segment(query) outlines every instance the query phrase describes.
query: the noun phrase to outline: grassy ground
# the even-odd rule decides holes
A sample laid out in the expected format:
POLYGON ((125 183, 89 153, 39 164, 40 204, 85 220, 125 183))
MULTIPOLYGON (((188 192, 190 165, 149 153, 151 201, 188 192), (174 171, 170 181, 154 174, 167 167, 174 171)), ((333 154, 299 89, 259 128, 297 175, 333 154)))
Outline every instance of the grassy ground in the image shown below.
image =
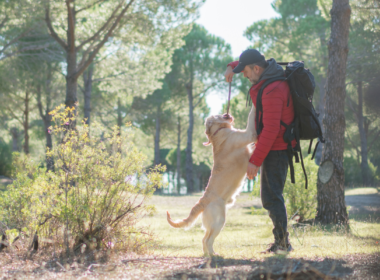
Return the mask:
POLYGON ((141 225, 149 225, 157 239, 156 244, 150 247, 144 255, 139 255, 129 252, 115 252, 107 255, 79 256, 67 261, 54 255, 49 251, 40 250, 37 254, 30 256, 16 250, 6 250, 0 253, 0 279, 172 279, 327 279, 380 279, 380 200, 379 189, 373 188, 347 189, 346 201, 349 208, 351 233, 345 233, 331 229, 324 229, 303 225, 292 224, 289 229, 294 252, 287 255, 263 255, 259 253, 272 241, 271 222, 265 210, 261 210, 260 200, 245 194, 239 196, 234 206, 228 211, 226 226, 216 240, 214 248, 221 255, 212 259, 203 257, 201 245, 203 234, 199 219, 192 229, 187 231, 171 228, 166 221, 166 210, 169 210, 174 219, 187 217, 191 208, 199 198, 201 194, 188 196, 154 196, 151 201, 157 208, 156 214, 141 221, 141 225), (253 206, 256 210, 254 215, 250 214, 253 206))
MULTIPOLYGON (((347 200, 353 204, 350 208, 350 223, 351 233, 340 232, 333 229, 323 229, 308 225, 300 226, 292 222, 289 228, 292 244, 295 250, 289 256, 296 258, 315 258, 338 257, 350 254, 371 254, 380 252, 380 197, 375 188, 364 188, 347 190, 347 200), (375 200, 370 205, 365 202, 371 199, 375 200), (358 200, 362 205, 357 205, 358 200)), ((259 199, 243 193, 238 198, 235 204, 227 213, 227 221, 225 227, 215 241, 214 249, 221 257, 239 259, 263 259, 263 255, 259 252, 265 249, 267 244, 273 241, 272 224, 266 211, 255 210, 262 215, 251 215, 251 207, 262 208, 259 199)), ((170 212, 173 219, 187 217, 191 208, 201 195, 179 197, 155 196, 152 202, 157 206, 157 215, 144 219, 143 223, 150 225, 152 229, 160 240, 160 245, 154 252, 166 256, 183 256, 202 257, 202 252, 201 242, 204 232, 201 228, 201 219, 198 220, 194 227, 187 231, 171 228, 166 221, 166 209, 170 212)))

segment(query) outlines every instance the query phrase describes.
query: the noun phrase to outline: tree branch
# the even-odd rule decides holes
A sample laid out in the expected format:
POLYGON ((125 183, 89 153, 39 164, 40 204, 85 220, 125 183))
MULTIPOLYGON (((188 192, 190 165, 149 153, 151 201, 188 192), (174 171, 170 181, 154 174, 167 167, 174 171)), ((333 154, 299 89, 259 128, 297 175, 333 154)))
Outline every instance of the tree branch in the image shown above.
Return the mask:
POLYGON ((8 110, 12 116, 14 118, 19 121, 22 126, 24 125, 24 123, 21 119, 17 117, 9 107, 8 105, 5 105, 8 110))
POLYGON ((70 6, 70 0, 66 0, 66 4, 68 13, 68 26, 70 38, 69 45, 70 51, 72 54, 75 50, 75 36, 74 21, 73 12, 70 6))
POLYGON ((7 15, 6 16, 2 22, 0 24, 0 31, 4 26, 5 24, 8 20, 9 19, 7 15))
POLYGON ((357 107, 357 105, 348 95, 347 97, 347 102, 349 106, 349 107, 352 111, 354 114, 356 118, 357 121, 358 119, 358 113, 357 111, 353 106, 354 103, 357 107))
POLYGON ((45 9, 45 21, 47 25, 50 35, 60 44, 65 51, 67 51, 68 46, 67 46, 66 42, 61 39, 56 32, 53 27, 51 22, 50 15, 50 6, 49 3, 45 9))
POLYGON ((1 50, 0 53, 2 53, 10 46, 16 42, 21 38, 22 38, 30 32, 33 28, 29 28, 29 29, 25 31, 18 36, 16 37, 6 44, 4 46, 1 50))
POLYGON ((99 1, 95 1, 95 2, 75 11, 75 14, 77 14, 84 10, 88 9, 92 7, 101 2, 105 2, 105 0, 97 0, 99 1))
MULTIPOLYGON (((50 46, 50 43, 45 43, 47 44, 41 45, 31 46, 23 48, 17 51, 6 54, 2 54, 4 55, 0 58, 0 61, 18 54, 21 53, 28 51, 31 51, 44 49, 50 46)), ((1 51, 0 51, 1 54, 3 52, 1 51)))
POLYGON ((79 68, 75 75, 77 79, 83 72, 92 62, 95 57, 111 35, 112 33, 118 25, 121 19, 127 11, 134 1, 135 0, 130 0, 128 4, 126 6, 120 13, 111 27, 100 43, 96 46, 94 51, 93 51, 88 59, 84 64, 83 66, 79 68))
POLYGON ((91 41, 95 40, 100 34, 103 30, 104 31, 114 17, 116 13, 120 8, 122 4, 122 2, 120 2, 120 3, 114 10, 110 17, 102 27, 92 36, 84 41, 77 47, 76 48, 77 51, 79 51, 83 46, 91 41))
POLYGON ((84 93, 84 88, 80 85, 78 83, 78 86, 82 93, 84 93))
POLYGON ((355 145, 355 144, 351 139, 348 133, 347 134, 347 138, 353 147, 356 151, 357 153, 357 157, 360 158, 360 152, 358 148, 357 149, 357 145, 355 145))
POLYGON ((102 78, 94 79, 93 82, 99 82, 107 80, 110 78, 117 77, 127 73, 127 71, 123 71, 117 74, 113 74, 102 78))
POLYGON ((37 104, 39 112, 40 115, 43 120, 45 121, 46 117, 47 116, 43 114, 42 104, 41 97, 41 88, 42 87, 38 86, 37 91, 37 104))
POLYGON ((380 135, 380 131, 378 131, 378 132, 375 136, 368 148, 367 153, 368 151, 368 154, 371 149, 373 145, 376 141, 377 139, 380 135))
POLYGON ((206 94, 207 91, 212 88, 216 86, 219 82, 224 81, 222 80, 221 80, 217 82, 212 84, 205 89, 205 90, 198 94, 195 98, 200 97, 200 98, 197 103, 193 106, 193 109, 195 109, 200 103, 202 99, 200 96, 203 94, 206 94))
POLYGON ((86 57, 92 49, 94 44, 95 44, 95 40, 94 42, 92 42, 90 46, 88 48, 83 54, 81 60, 78 64, 78 67, 76 67, 80 69, 84 64, 86 60, 86 57))

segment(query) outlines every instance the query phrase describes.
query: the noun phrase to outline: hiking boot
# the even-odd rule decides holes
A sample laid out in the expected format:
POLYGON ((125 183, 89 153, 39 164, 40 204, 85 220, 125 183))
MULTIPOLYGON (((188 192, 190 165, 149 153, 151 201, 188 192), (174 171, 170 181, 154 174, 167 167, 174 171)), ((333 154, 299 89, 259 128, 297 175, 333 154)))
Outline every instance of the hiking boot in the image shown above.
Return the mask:
POLYGON ((286 254, 292 251, 293 251, 293 249, 290 243, 286 244, 286 246, 281 246, 281 244, 275 242, 270 244, 269 245, 267 249, 261 252, 261 253, 265 254, 269 253, 280 254, 286 254))

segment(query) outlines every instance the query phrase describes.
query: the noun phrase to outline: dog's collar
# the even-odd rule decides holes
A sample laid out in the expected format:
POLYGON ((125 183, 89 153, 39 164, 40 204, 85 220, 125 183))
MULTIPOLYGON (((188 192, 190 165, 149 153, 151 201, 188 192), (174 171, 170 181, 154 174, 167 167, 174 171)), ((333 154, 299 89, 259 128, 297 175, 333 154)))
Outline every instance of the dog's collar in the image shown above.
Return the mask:
POLYGON ((214 136, 222 129, 226 127, 221 127, 215 131, 213 135, 214 136))

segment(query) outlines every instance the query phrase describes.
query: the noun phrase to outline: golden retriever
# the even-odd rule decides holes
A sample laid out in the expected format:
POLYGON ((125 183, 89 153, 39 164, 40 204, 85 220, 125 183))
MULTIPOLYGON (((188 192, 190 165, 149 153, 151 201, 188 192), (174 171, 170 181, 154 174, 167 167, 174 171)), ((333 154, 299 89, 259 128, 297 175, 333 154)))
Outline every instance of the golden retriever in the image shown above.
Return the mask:
POLYGON ((206 130, 205 132, 209 140, 204 146, 213 145, 213 158, 214 162, 209 181, 203 196, 199 200, 191 210, 190 214, 186 219, 175 221, 171 219, 169 212, 167 212, 167 220, 172 227, 179 228, 190 228, 195 222, 198 216, 203 212, 202 219, 203 226, 205 230, 205 235, 203 239, 203 251, 205 255, 214 255, 213 244, 215 239, 222 229, 225 223, 227 206, 232 206, 236 197, 239 193, 244 179, 246 175, 249 159, 253 151, 253 147, 252 143, 257 141, 257 136, 255 128, 255 108, 253 104, 249 116, 246 130, 237 130, 232 127, 233 122, 233 118, 228 115, 217 115, 208 117, 205 122, 206 130))

